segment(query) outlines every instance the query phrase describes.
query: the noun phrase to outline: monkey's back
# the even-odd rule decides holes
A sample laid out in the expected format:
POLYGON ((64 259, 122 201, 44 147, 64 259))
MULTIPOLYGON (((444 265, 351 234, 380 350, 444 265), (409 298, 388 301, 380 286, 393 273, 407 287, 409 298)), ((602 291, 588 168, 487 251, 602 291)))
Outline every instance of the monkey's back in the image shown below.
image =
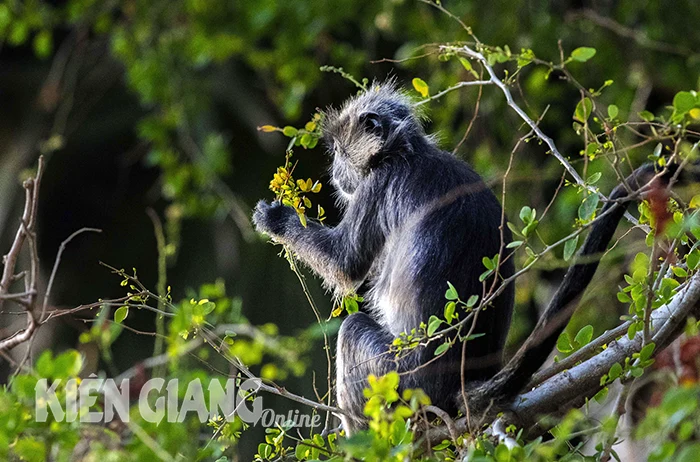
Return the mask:
MULTIPOLYGON (((467 164, 448 153, 434 148, 423 154, 391 158, 386 168, 377 168, 373 194, 383 203, 388 216, 382 218, 387 241, 371 276, 370 307, 395 337, 401 332, 408 332, 433 315, 444 318, 445 296, 448 281, 454 285, 463 301, 474 295, 483 296, 484 285, 478 278, 486 269, 481 262, 483 257, 492 258, 500 252, 502 210, 498 201, 479 176, 467 164)), ((467 367, 465 374, 467 381, 484 380, 500 369, 503 348, 510 324, 515 289, 511 283, 493 304, 478 314, 473 334, 486 334, 468 342, 466 347, 467 367)), ((426 389, 435 404, 451 407, 452 396, 444 395, 445 389, 458 391, 460 386, 461 345, 457 343, 443 357, 416 372, 424 377, 415 376, 403 386, 410 387, 410 381, 424 388, 432 385, 445 396, 435 397, 426 389)), ((424 364, 434 357, 434 349, 443 342, 437 341, 416 356, 416 364, 424 364)), ((511 257, 500 266, 499 273, 503 279, 515 273, 511 257)), ((510 231, 503 227, 503 246, 511 241, 510 231)), ((487 278, 486 293, 490 290, 493 279, 487 278)), ((461 335, 466 334, 472 324, 468 323, 461 335)), ((504 246, 503 258, 509 255, 504 246)))

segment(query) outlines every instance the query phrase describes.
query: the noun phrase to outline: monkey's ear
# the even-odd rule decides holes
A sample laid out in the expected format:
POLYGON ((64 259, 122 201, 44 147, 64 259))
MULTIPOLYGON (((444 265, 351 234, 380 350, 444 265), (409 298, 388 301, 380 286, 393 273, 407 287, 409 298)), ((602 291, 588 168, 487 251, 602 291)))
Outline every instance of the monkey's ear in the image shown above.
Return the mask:
POLYGON ((384 132, 379 115, 374 112, 365 112, 359 115, 359 121, 362 127, 368 132, 376 135, 382 137, 384 132))

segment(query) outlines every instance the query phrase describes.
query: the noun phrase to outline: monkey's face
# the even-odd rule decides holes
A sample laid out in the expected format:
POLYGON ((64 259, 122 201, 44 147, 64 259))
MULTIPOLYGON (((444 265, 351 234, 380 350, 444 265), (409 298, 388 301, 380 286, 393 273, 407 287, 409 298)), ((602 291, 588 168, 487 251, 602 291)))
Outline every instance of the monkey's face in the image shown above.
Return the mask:
POLYGON ((379 115, 371 111, 364 112, 355 117, 352 111, 344 111, 339 119, 331 138, 327 140, 328 146, 333 158, 331 172, 334 185, 345 199, 349 199, 365 176, 371 171, 373 160, 377 158, 382 150, 384 143, 384 130, 379 115))
POLYGON ((330 109, 325 114, 323 125, 323 139, 333 157, 331 172, 332 180, 342 199, 349 200, 363 180, 388 157, 395 153, 404 154, 410 150, 410 140, 413 135, 424 136, 423 132, 410 99, 397 89, 394 81, 391 80, 384 84, 376 84, 366 91, 348 100, 340 111, 330 109))

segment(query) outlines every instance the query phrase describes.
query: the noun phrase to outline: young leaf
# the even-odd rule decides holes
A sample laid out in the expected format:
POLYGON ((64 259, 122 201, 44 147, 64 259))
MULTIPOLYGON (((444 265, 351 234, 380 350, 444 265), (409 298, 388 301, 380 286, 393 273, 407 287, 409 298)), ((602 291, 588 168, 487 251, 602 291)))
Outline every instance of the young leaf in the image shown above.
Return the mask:
POLYGON ((586 345, 591 341, 593 333, 593 325, 587 325, 582 328, 576 335, 574 340, 578 345, 580 347, 586 345))
POLYGON ((618 378, 622 373, 623 370, 621 365, 618 363, 614 363, 611 367, 608 374, 609 379, 611 382, 618 378))
POLYGON ((599 198, 597 194, 589 194, 583 201, 580 206, 578 210, 579 219, 586 222, 592 219, 596 209, 599 202, 599 198))
POLYGON ((120 324, 127 317, 128 313, 128 306, 124 305, 126 306, 122 306, 115 311, 114 315, 114 319, 115 323, 120 324))
POLYGON ((439 318, 438 317, 433 315, 429 319, 428 327, 426 332, 428 336, 432 336, 438 328, 442 323, 443 321, 439 318))
POLYGON ((694 107, 695 103, 695 98, 692 93, 686 91, 682 91, 677 93, 674 97, 673 102, 674 109, 679 113, 685 113, 694 107))
POLYGON ((449 341, 446 341, 446 342, 436 348, 434 355, 437 356, 445 352, 451 345, 449 341))
POLYGON ((557 341, 557 350, 563 353, 568 353, 573 352, 573 347, 572 347, 568 333, 562 332, 557 341))
POLYGON ((645 111, 647 110, 640 112, 639 115, 642 119, 648 122, 652 122, 655 118, 654 114, 649 111, 645 111))
POLYGON ((655 344, 653 342, 648 344, 643 347, 639 354, 639 357, 641 361, 645 361, 649 359, 653 353, 655 348, 655 344))
POLYGON ((483 257, 482 260, 483 266, 490 270, 494 270, 495 268, 495 263, 488 257, 483 257))
POLYGON ((451 323, 454 318, 455 309, 456 307, 456 303, 452 301, 447 303, 444 310, 444 314, 445 320, 449 323, 451 323))
POLYGON ((415 90, 419 92, 423 97, 428 97, 429 93, 429 88, 426 82, 419 78, 415 78, 412 80, 412 84, 415 90))
POLYGON ((572 257, 576 251, 579 237, 577 234, 577 236, 565 242, 564 248, 563 257, 565 261, 569 261, 572 257))
POLYGON ((574 50, 571 54, 571 58, 576 61, 581 62, 585 62, 592 58, 597 52, 595 48, 587 47, 579 47, 574 50))
POLYGON ((600 172, 596 172, 589 177, 586 182, 587 184, 592 185, 598 182, 602 175, 602 173, 600 172))
POLYGON ((577 105, 575 111, 575 120, 582 122, 586 122, 590 116, 592 111, 592 107, 593 105, 591 100, 586 97, 581 100, 577 105))
POLYGON ((479 277, 479 281, 482 282, 490 275, 493 273, 493 270, 489 269, 482 273, 479 277))
POLYGON ((458 297, 458 293, 454 286, 448 281, 447 283, 448 285, 448 289, 445 294, 445 298, 448 300, 456 300, 460 297, 458 297))
POLYGON ((285 126, 283 130, 283 134, 288 137, 293 137, 297 135, 298 131, 297 129, 291 126, 285 126))

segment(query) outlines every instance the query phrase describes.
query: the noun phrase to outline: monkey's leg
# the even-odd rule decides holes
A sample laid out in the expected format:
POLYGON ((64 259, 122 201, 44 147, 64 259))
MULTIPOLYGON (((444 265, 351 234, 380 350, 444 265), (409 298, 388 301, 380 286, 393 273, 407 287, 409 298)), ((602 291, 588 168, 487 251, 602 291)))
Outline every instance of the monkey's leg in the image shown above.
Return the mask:
MULTIPOLYGON (((366 418, 364 414, 365 398, 362 391, 367 387, 367 377, 371 374, 380 376, 392 371, 402 371, 410 367, 410 360, 395 361, 393 354, 388 352, 394 337, 366 313, 355 313, 346 318, 342 324, 338 335, 337 352, 337 399, 339 407, 350 413, 350 416, 345 416, 341 418, 346 434, 351 434, 366 427, 366 418)), ((403 376, 402 381, 410 380, 410 376, 403 376)), ((409 358, 417 355, 410 354, 409 358)))

